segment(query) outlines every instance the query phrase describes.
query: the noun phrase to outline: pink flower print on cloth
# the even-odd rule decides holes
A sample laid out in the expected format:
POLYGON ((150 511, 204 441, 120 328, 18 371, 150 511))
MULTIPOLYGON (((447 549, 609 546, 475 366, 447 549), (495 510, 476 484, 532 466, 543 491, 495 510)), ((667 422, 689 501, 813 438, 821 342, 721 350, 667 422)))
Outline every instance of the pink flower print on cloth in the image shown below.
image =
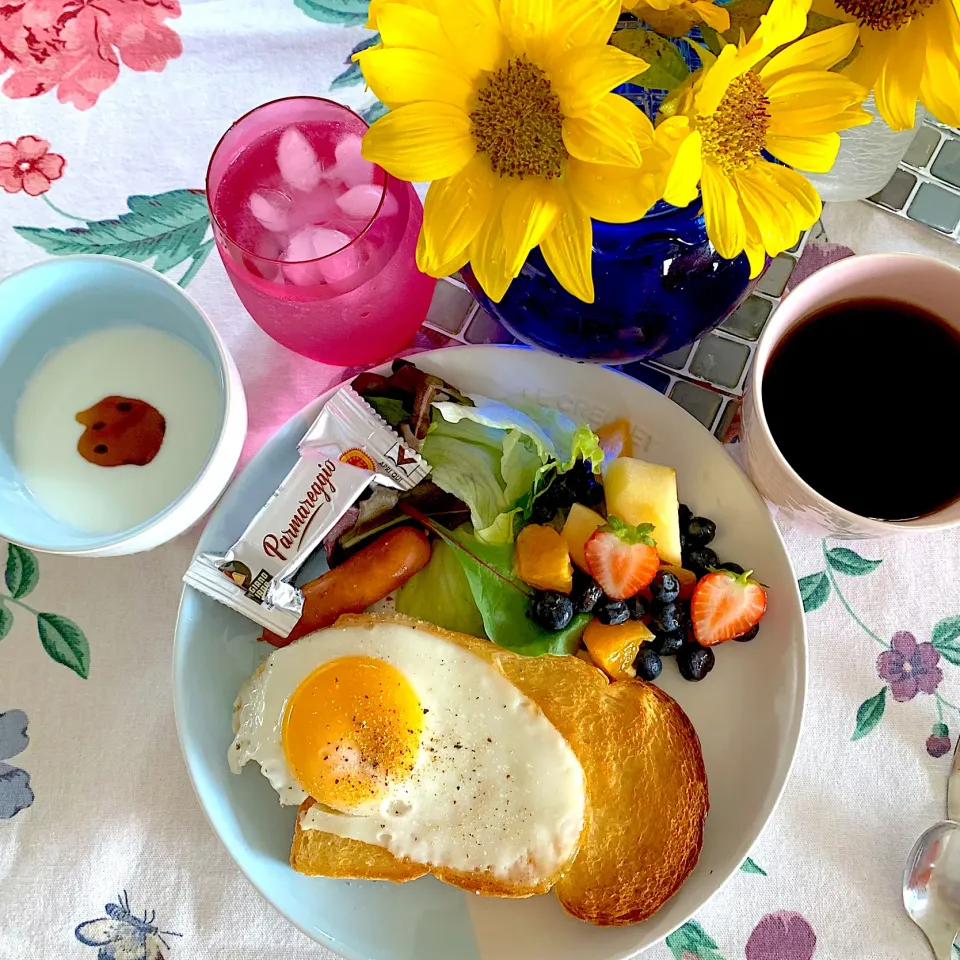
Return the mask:
POLYGON ((0 186, 8 193, 26 192, 30 196, 36 197, 48 191, 52 181, 61 178, 65 163, 64 158, 60 155, 49 151, 49 141, 30 135, 19 137, 16 142, 0 142, 0 186))
POLYGON ((181 11, 178 0, 5 0, 0 6, 0 75, 12 71, 3 84, 1 92, 14 99, 38 96, 56 88, 59 102, 72 104, 79 109, 88 109, 96 103, 99 95, 117 80, 121 63, 136 71, 162 71, 168 60, 181 56, 182 45, 178 35, 164 23, 165 19, 178 17, 181 11))

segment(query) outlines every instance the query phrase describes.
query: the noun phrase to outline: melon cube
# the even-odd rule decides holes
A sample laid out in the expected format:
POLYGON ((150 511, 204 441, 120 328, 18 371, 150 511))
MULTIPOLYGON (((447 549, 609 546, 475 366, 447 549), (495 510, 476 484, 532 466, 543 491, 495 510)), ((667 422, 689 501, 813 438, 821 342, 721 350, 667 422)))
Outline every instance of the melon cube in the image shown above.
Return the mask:
POLYGON ((626 457, 620 457, 606 464, 604 487, 607 512, 632 525, 651 523, 654 527, 652 535, 656 542, 659 555, 666 564, 682 564, 681 553, 676 473, 673 468, 626 457))
POLYGON ((595 511, 578 503, 574 503, 571 507, 561 534, 566 543, 572 561, 581 571, 588 572, 584 549, 586 543, 597 529, 606 522, 605 518, 595 511))

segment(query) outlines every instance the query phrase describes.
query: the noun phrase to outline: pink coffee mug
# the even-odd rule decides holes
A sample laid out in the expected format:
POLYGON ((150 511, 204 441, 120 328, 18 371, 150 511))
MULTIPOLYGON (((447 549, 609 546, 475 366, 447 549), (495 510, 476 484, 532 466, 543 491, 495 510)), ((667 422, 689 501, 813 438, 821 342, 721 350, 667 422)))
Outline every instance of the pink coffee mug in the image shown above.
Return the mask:
MULTIPOLYGON (((839 301, 862 298, 886 298, 906 302, 941 317, 960 332, 960 269, 925 256, 905 254, 878 254, 852 257, 833 263, 806 279, 783 299, 769 320, 757 346, 744 395, 741 434, 746 467, 758 490, 793 522, 831 536, 850 539, 870 538, 940 530, 960 525, 960 499, 931 514, 912 520, 888 521, 861 516, 828 500, 802 479, 781 454, 771 434, 764 411, 761 383, 770 358, 783 337, 804 319, 839 301)), ((903 389, 896 382, 890 382, 889 390, 903 389)), ((816 383, 810 383, 810 390, 818 389, 816 383)))

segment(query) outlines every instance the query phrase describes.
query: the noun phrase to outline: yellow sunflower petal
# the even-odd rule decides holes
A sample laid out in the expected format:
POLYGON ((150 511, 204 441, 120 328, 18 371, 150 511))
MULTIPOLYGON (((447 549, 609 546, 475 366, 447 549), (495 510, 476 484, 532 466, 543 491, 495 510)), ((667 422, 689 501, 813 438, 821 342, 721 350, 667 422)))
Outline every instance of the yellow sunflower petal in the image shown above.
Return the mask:
POLYGON ((834 164, 840 145, 839 133, 828 133, 807 137, 798 137, 779 135, 768 135, 766 145, 767 150, 778 159, 793 167, 813 173, 824 173, 829 171, 834 164))
POLYGON ((540 242, 540 249, 548 266, 565 289, 584 302, 593 303, 595 298, 592 271, 592 223, 590 217, 572 199, 563 187, 561 214, 553 228, 540 242))
POLYGON ((666 202, 678 207, 685 207, 696 198, 703 165, 702 154, 702 136, 699 131, 693 131, 690 135, 684 138, 678 147, 667 179, 663 198, 666 202))
POLYGON ((758 73, 767 84, 790 71, 799 70, 805 71, 828 70, 849 55, 857 41, 859 34, 859 26, 854 23, 846 23, 811 35, 793 43, 772 57, 758 73))
POLYGON ((712 163, 708 162, 703 165, 701 182, 705 219, 708 236, 720 255, 727 259, 733 259, 743 250, 746 238, 746 230, 737 195, 733 185, 720 169, 712 163))
POLYGON ((738 48, 731 44, 722 49, 716 61, 703 76, 701 87, 696 97, 696 108, 701 115, 711 115, 717 108, 731 82, 753 67, 778 47, 802 34, 806 24, 806 16, 811 0, 773 0, 767 13, 761 16, 759 26, 749 41, 738 48))
POLYGON ((625 223, 640 219, 660 197, 657 188, 659 184, 655 175, 644 167, 640 169, 590 163, 586 163, 575 158, 567 160, 566 172, 567 186, 571 194, 589 216, 599 220, 614 223, 625 223))
POLYGON ((730 23, 729 12, 725 9, 708 0, 695 0, 693 5, 703 22, 718 32, 726 32, 730 27, 730 23))
POLYGON ((503 31, 511 48, 515 53, 524 54, 531 60, 537 63, 542 63, 554 34, 556 14, 559 4, 554 0, 500 0, 500 19, 503 31))
POLYGON ((784 201, 789 201, 789 195, 777 187, 775 182, 763 176, 759 164, 734 174, 733 180, 740 199, 748 235, 754 240, 758 237, 767 253, 773 256, 791 247, 798 239, 799 231, 795 225, 791 209, 784 201))
POLYGON ((377 24, 383 44, 388 47, 400 47, 424 50, 446 58, 450 51, 450 45, 442 29, 439 16, 415 6, 396 2, 382 3, 377 19, 377 24))
POLYGON ((493 71, 500 66, 506 52, 506 42, 501 25, 498 6, 494 0, 435 0, 442 25, 450 45, 459 61, 474 70, 493 71))
POLYGON ((499 302, 507 290, 513 278, 507 269, 506 258, 501 221, 501 214, 506 192, 499 183, 494 193, 494 201, 477 235, 470 245, 470 264, 478 283, 494 302, 499 302))
POLYGON ((558 181, 546 181, 535 178, 527 178, 513 183, 505 196, 501 215, 502 227, 502 241, 505 253, 505 268, 511 278, 517 276, 532 248, 539 245, 543 238, 553 227, 562 212, 558 181))
POLYGON ((448 61, 430 52, 414 49, 380 47, 363 51, 358 55, 358 61, 368 86, 377 97, 390 108, 423 101, 432 101, 450 104, 460 109, 466 115, 474 98, 473 84, 448 61))
POLYGON ((564 119, 562 128, 564 144, 569 154, 584 161, 617 165, 639 167, 642 162, 642 151, 653 142, 653 126, 645 114, 635 105, 619 95, 607 93, 590 113, 583 117, 564 119))
POLYGON ((944 122, 955 127, 960 126, 960 72, 954 64, 944 61, 934 65, 930 63, 921 83, 921 98, 923 103, 938 119, 942 117, 944 122))
POLYGON ((868 89, 873 88, 883 68, 884 63, 888 57, 892 55, 898 30, 884 33, 864 28, 860 30, 860 49, 854 59, 842 71, 844 75, 868 89))
POLYGON ((760 274, 766 265, 767 259, 767 253, 762 242, 760 229, 751 215, 745 208, 740 208, 744 218, 745 230, 745 238, 744 251, 747 256, 750 269, 749 278, 752 279, 760 274))
POLYGON ((472 160, 458 173, 446 179, 434 181, 429 187, 424 205, 423 225, 421 233, 425 246, 422 254, 418 253, 418 264, 421 270, 433 276, 443 276, 441 269, 460 252, 465 252, 479 231, 492 204, 496 179, 484 154, 475 154, 472 160))
POLYGON ((923 23, 916 19, 899 29, 895 55, 888 55, 874 89, 877 110, 893 130, 905 130, 914 127, 918 95, 926 59, 926 45, 923 41, 923 23))
POLYGON ((578 46, 572 48, 555 60, 549 79, 560 99, 562 112, 565 117, 583 117, 590 113, 610 90, 647 69, 649 63, 608 44, 599 48, 578 46))
POLYGON ((799 231, 806 230, 818 220, 822 211, 822 202, 816 190, 808 180, 799 173, 784 166, 773 164, 765 164, 763 168, 766 176, 773 180, 775 184, 791 198, 790 210, 799 231))
MULTIPOLYGON (((366 28, 375 30, 380 29, 379 22, 380 17, 385 7, 390 4, 396 2, 396 0, 370 0, 368 11, 368 19, 366 24, 366 28)), ((410 7, 420 9, 429 13, 436 13, 434 0, 404 0, 404 4, 410 7)))
POLYGON ((573 3, 568 0, 557 9, 554 34, 561 52, 571 47, 592 44, 605 44, 612 34, 620 14, 621 6, 619 0, 579 0, 573 3))
POLYGON ((416 260, 418 268, 421 272, 439 279, 454 274, 464 266, 469 260, 469 246, 459 251, 446 262, 431 265, 429 270, 426 261, 426 241, 423 229, 418 237, 416 252, 416 260))
POLYGON ((817 70, 794 72, 780 76, 765 90, 769 101, 769 133, 775 135, 813 135, 832 132, 852 126, 870 123, 870 115, 857 106, 866 98, 867 90, 845 77, 830 72, 817 70))
POLYGON ((470 132, 471 122, 467 114, 452 105, 439 103, 414 103, 402 106, 384 115, 372 125, 363 138, 362 153, 366 159, 381 166, 394 176, 411 182, 436 180, 451 176, 463 169, 476 153, 476 147, 470 132))

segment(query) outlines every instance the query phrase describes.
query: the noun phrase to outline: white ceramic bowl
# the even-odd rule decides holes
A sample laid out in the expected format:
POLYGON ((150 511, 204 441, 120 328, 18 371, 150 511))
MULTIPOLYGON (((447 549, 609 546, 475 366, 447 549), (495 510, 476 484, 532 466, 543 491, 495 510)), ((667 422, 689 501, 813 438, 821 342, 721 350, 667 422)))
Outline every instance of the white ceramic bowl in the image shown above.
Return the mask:
POLYGON ((208 512, 228 484, 238 462, 246 432, 246 404, 238 371, 216 330, 197 304, 178 286, 154 270, 128 260, 98 256, 71 256, 46 260, 11 275, 0 282, 0 536, 38 551, 89 557, 121 556, 151 549, 187 530, 208 512), (50 352, 83 335, 113 326, 131 324, 131 320, 172 335, 192 345, 211 365, 219 383, 219 429, 204 464, 189 486, 159 513, 134 528, 107 535, 85 533, 51 516, 37 503, 21 479, 12 453, 15 409, 25 384, 50 352))
MULTIPOLYGON (((676 467, 681 499, 719 524, 715 545, 721 556, 753 568, 770 589, 769 609, 757 640, 748 644, 726 643, 718 650, 716 670, 700 684, 685 683, 669 659, 658 683, 684 706, 701 739, 709 782, 710 808, 699 864, 675 896, 649 921, 629 927, 601 929, 566 916, 553 894, 517 901, 472 896, 428 877, 402 885, 309 878, 293 872, 288 863, 296 809, 281 807, 274 791, 253 763, 235 777, 226 764, 236 690, 273 649, 257 643, 257 625, 189 588, 183 591, 174 652, 174 701, 179 736, 192 781, 210 822, 246 876, 281 913, 308 935, 352 960, 621 960, 657 942, 697 912, 739 868, 775 808, 786 781, 800 733, 806 686, 806 646, 804 620, 796 579, 782 541, 761 497, 719 443, 682 408, 635 380, 607 369, 518 348, 484 346, 445 349, 415 356, 416 365, 467 391, 505 399, 524 397, 557 408, 594 425, 627 415, 633 424, 637 456, 676 467)), ((239 476, 210 518, 199 550, 221 551, 234 541, 296 460, 297 444, 327 397, 321 397, 278 431, 239 476)))

